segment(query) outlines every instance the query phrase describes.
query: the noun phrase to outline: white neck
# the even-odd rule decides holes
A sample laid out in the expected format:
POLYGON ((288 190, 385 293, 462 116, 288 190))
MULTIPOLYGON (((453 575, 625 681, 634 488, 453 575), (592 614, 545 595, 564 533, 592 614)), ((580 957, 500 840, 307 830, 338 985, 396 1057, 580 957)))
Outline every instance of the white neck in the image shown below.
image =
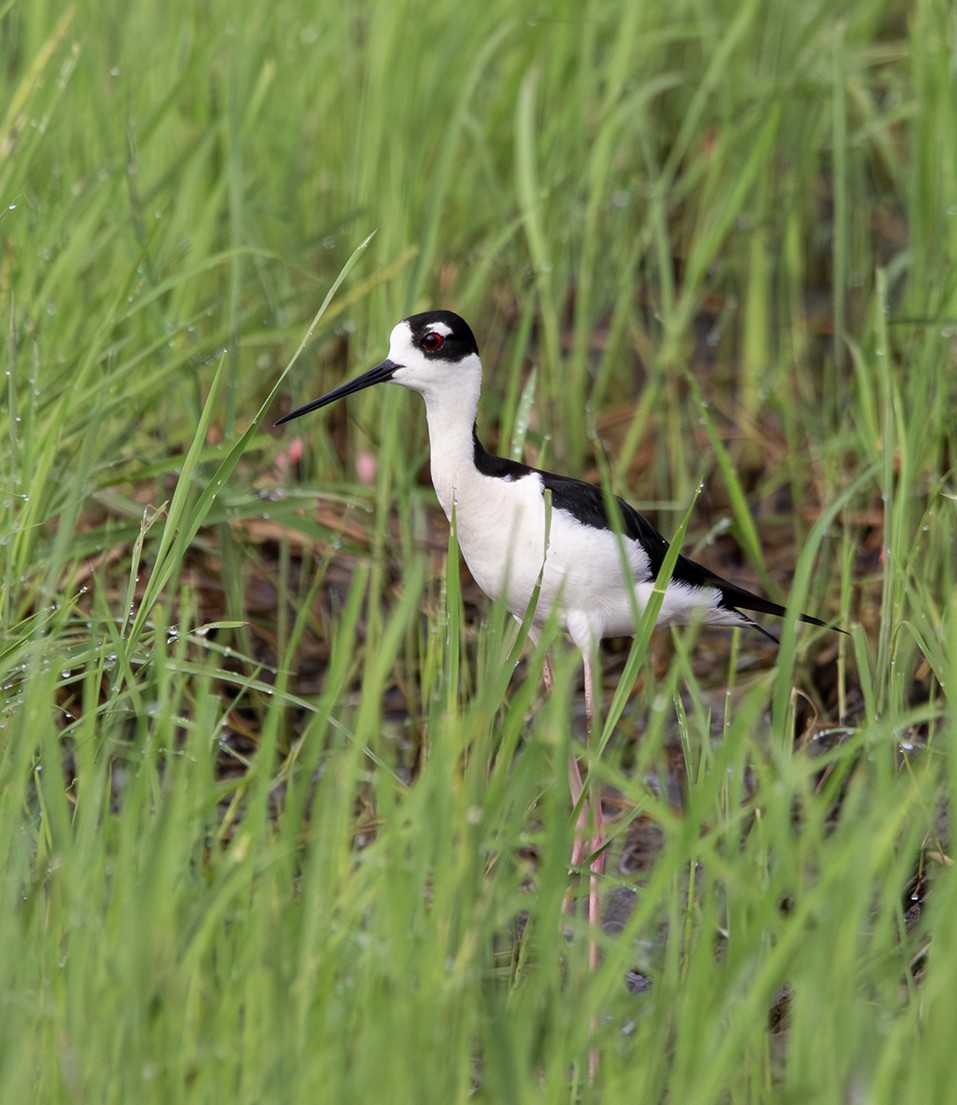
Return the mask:
POLYGON ((482 366, 478 353, 473 353, 454 363, 430 360, 409 342, 408 323, 402 322, 394 329, 390 346, 390 359, 399 365, 392 378, 392 382, 421 393, 425 402, 429 429, 432 481, 440 503, 449 520, 458 493, 478 480, 474 462, 473 429, 477 412, 482 380, 482 366))
MULTIPOLYGON (((480 378, 473 387, 464 388, 456 395, 448 388, 425 395, 430 442, 431 472, 435 492, 446 515, 450 520, 457 490, 475 476, 473 430, 478 404, 480 378)), ((467 385, 469 381, 459 381, 467 385)))

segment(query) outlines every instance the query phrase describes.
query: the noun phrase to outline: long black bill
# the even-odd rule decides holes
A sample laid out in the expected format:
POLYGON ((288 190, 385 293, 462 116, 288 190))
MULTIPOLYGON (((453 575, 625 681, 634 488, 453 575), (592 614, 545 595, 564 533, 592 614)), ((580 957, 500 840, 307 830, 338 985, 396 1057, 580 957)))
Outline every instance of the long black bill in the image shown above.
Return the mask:
POLYGON ((332 403, 341 398, 377 384, 391 380, 394 374, 401 366, 390 360, 386 360, 360 376, 319 398, 295 410, 276 421, 275 425, 278 426, 332 403))

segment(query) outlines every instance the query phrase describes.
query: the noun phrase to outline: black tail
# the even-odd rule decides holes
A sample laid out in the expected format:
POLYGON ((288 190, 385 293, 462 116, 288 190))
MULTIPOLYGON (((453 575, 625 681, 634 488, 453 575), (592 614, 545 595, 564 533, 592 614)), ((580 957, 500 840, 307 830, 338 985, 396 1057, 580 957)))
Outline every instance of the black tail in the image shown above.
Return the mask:
MULTIPOLYGON (((751 611, 784 618, 788 611, 782 606, 744 589, 679 553, 672 574, 672 580, 694 587, 712 588, 720 592, 724 609, 741 619, 742 623, 757 630, 777 644, 776 637, 750 618, 742 611, 751 611)), ((639 543, 648 557, 650 578, 655 578, 661 569, 668 552, 669 544, 647 519, 621 498, 617 500, 623 531, 633 540, 639 543)), ((585 490, 590 493, 592 510, 591 524, 613 528, 607 517, 607 512, 600 488, 544 473, 540 473, 546 486, 559 493, 569 483, 573 484, 579 496, 585 490)), ((845 633, 842 629, 806 613, 798 613, 798 619, 805 623, 845 633)))
MULTIPOLYGON (((745 618, 748 624, 776 643, 778 639, 762 626, 747 616, 743 611, 761 613, 783 618, 788 614, 786 607, 757 595, 715 576, 714 583, 721 592, 723 605, 745 618)), ((807 613, 799 612, 797 616, 799 621, 845 634, 847 631, 807 613)))

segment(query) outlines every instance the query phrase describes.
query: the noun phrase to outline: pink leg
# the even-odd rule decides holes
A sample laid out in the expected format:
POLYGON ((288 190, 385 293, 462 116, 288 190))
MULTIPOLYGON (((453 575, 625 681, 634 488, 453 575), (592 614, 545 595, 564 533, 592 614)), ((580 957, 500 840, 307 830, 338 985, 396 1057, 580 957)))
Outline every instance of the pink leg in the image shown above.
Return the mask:
MULTIPOLYGON (((600 879, 604 872, 604 847, 603 821, 600 798, 597 794, 582 796, 585 790, 578 758, 573 751, 569 757, 568 772, 570 793, 573 807, 579 810, 576 822, 576 833, 570 863, 572 871, 579 870, 587 855, 590 855, 588 913, 589 923, 597 928, 600 924, 600 879), (588 832, 591 827, 593 835, 589 841, 588 832)), ((586 654, 584 661, 584 676, 586 719, 586 741, 590 738, 594 720, 594 696, 591 664, 586 654)), ((550 692, 552 685, 552 671, 547 658, 543 673, 546 689, 550 692)), ((598 964, 598 945, 592 942, 589 952, 589 961, 594 966, 598 964)), ((570 905, 566 899, 566 911, 570 905)))
MULTIPOLYGON (((568 770, 569 786, 573 809, 579 809, 570 865, 573 871, 580 869, 590 844, 588 917, 591 934, 596 933, 601 923, 600 904, 600 879, 605 870, 603 821, 600 797, 595 787, 590 801, 583 794, 585 788, 578 759, 573 750, 569 756, 568 770), (593 836, 590 843, 587 837, 592 809, 594 813, 593 836)), ((587 652, 583 652, 584 662, 584 687, 586 718, 586 748, 592 733, 594 718, 594 693, 591 665, 587 652)), ((589 1051, 588 1062, 589 1081, 594 1081, 600 1065, 600 1053, 596 1047, 589 1051)), ((588 962, 590 970, 595 970, 599 964, 599 948, 593 934, 588 943, 588 962)), ((547 693, 551 694, 553 687, 553 675, 550 660, 546 655, 543 665, 543 680, 547 693)), ((569 912, 571 900, 567 893, 563 907, 564 912, 569 912)))
MULTIPOLYGON (((593 784, 590 771, 588 781, 591 789, 591 802, 594 818, 589 877, 588 920, 589 924, 588 959, 589 970, 594 971, 598 968, 600 960, 599 947, 596 935, 600 931, 601 919, 600 880, 604 872, 605 861, 602 805, 599 787, 593 784)), ((586 721, 586 742, 591 740, 594 723, 594 688, 589 651, 583 651, 586 721)), ((600 1069, 601 1053, 597 1047, 589 1049, 588 1062, 589 1081, 593 1083, 600 1069)), ((597 1029, 597 1017, 592 1023, 593 1031, 597 1029)), ((582 811, 586 811, 587 803, 582 803, 582 811)), ((584 840, 584 828, 581 832, 581 839, 584 840)))
MULTIPOLYGON (((600 793, 595 785, 590 796, 594 820, 593 835, 590 846, 591 859, 589 866, 589 900, 588 915, 590 924, 596 931, 601 924, 600 901, 600 879, 604 872, 605 861, 604 850, 605 838, 603 830, 603 819, 600 793)), ((594 693, 591 663, 587 653, 584 653, 585 706, 586 710, 586 741, 591 739, 594 720, 594 693)), ((594 968, 598 962, 598 946, 593 941, 589 950, 589 962, 594 968)), ((584 813, 587 803, 583 803, 582 809, 584 813)))
POLYGON ((543 680, 547 694, 551 695, 554 681, 551 663, 549 655, 546 653, 544 659, 542 672, 543 680))
POLYGON ((584 860, 586 852, 586 832, 588 828, 589 812, 587 799, 582 802, 582 795, 584 787, 578 760, 574 752, 570 752, 568 766, 569 786, 572 802, 572 807, 579 809, 576 825, 576 832, 570 864, 572 869, 577 869, 584 860))

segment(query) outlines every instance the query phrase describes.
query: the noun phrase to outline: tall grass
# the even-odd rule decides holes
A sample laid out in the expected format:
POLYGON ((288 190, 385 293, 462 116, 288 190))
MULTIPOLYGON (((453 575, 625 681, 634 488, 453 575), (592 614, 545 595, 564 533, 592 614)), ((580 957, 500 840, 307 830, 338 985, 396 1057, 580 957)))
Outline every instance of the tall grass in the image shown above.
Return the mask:
POLYGON ((957 792, 949 689, 957 683, 954 520, 957 123, 952 74, 957 28, 943 1, 826 3, 461 5, 435 3, 84 5, 0 3, 0 354, 5 374, 0 510, 0 946, 0 1096, 9 1101, 437 1101, 926 1102, 947 1098, 955 1032, 949 806, 957 792), (418 471, 427 447, 419 401, 384 389, 301 427, 309 445, 299 465, 268 425, 283 403, 302 401, 383 354, 389 327, 406 312, 432 305, 459 308, 473 322, 488 370, 480 429, 489 443, 574 473, 600 472, 674 532, 702 482, 685 547, 707 557, 712 539, 741 550, 740 574, 852 629, 847 640, 785 624, 774 668, 761 667, 744 637, 711 664, 704 635, 676 633, 667 667, 632 656, 644 684, 635 700, 605 698, 617 725, 591 767, 619 808, 610 854, 620 858, 641 819, 658 826, 662 850, 645 873, 606 880, 631 907, 589 974, 583 921, 561 913, 572 834, 564 772, 581 676, 558 641, 555 695, 539 692, 540 651, 523 645, 502 609, 474 606, 418 471), (687 785, 678 810, 666 767, 677 744, 687 785), (362 451, 377 461, 371 487, 355 474, 362 451), (597 1048, 603 1062, 590 1084, 585 1057, 597 1048))

